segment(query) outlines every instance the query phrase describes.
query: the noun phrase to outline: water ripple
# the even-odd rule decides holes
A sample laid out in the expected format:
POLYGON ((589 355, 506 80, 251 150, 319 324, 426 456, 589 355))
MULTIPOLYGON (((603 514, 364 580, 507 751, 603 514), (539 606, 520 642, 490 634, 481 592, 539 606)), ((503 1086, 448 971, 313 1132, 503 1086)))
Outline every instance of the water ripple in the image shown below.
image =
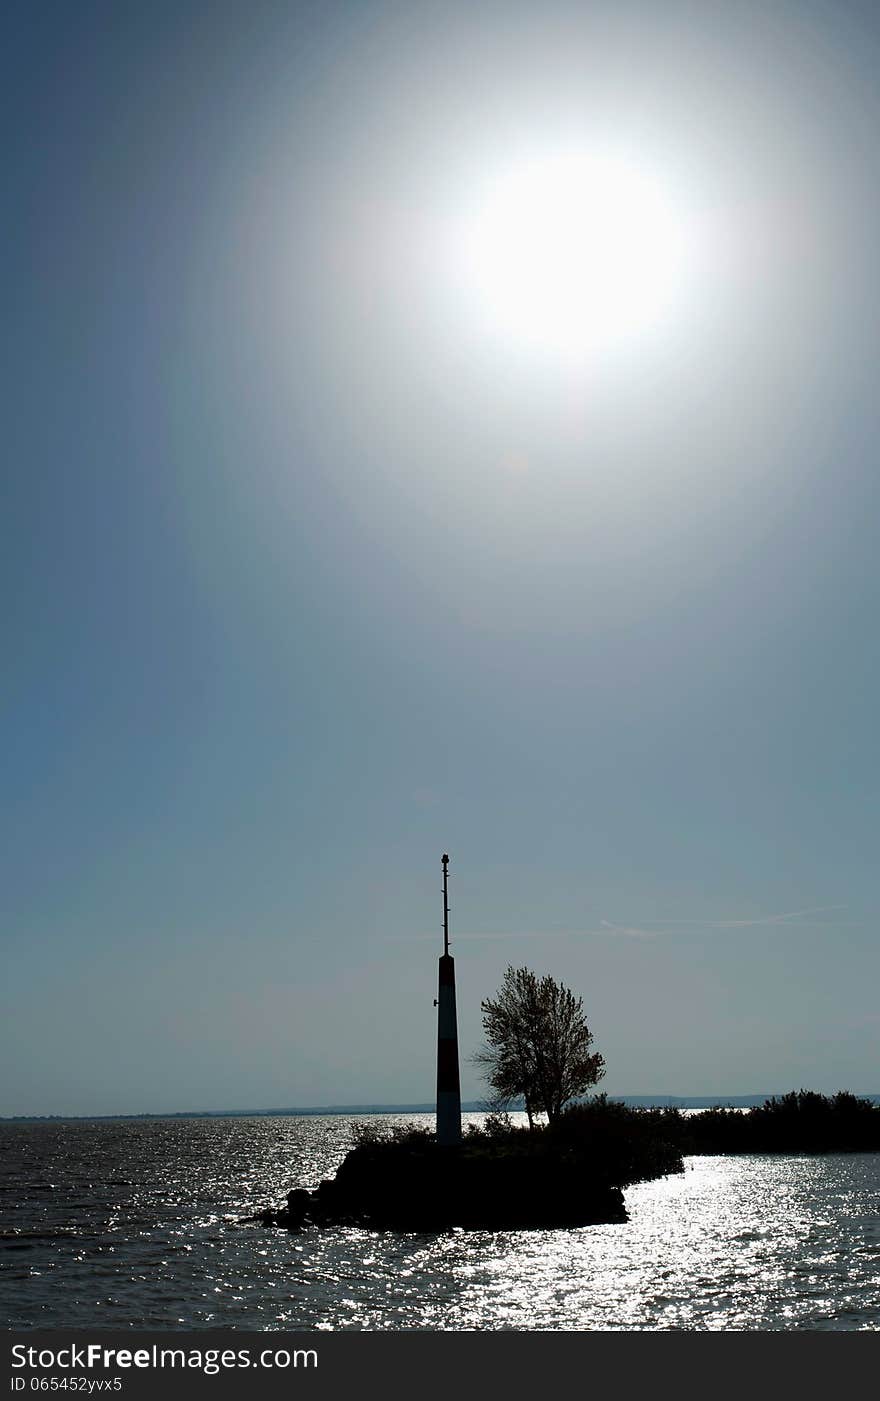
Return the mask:
POLYGON ((0 1251, 12 1250, 0 1304, 7 1327, 234 1328, 261 1330, 731 1330, 878 1329, 880 1320, 877 1278, 880 1261, 880 1154, 787 1158, 757 1157, 688 1158, 685 1173, 627 1190, 628 1223, 557 1231, 396 1234, 348 1228, 292 1235, 241 1223, 239 1218, 333 1172, 349 1146, 352 1118, 311 1117, 0 1125, 0 1188, 5 1216, 0 1251))

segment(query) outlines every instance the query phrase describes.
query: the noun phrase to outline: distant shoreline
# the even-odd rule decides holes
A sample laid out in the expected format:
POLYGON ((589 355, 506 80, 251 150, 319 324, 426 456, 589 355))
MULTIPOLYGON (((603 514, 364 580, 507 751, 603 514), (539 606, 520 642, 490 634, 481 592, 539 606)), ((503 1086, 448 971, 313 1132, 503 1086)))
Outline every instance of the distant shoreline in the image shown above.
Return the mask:
MULTIPOLYGON (((417 1104, 387 1104, 331 1105, 311 1107, 282 1107, 258 1109, 148 1112, 107 1114, 60 1114, 0 1116, 0 1123, 79 1122, 138 1121, 142 1120, 232 1118, 344 1116, 361 1114, 418 1113, 434 1113, 434 1101, 417 1104)), ((705 1109, 718 1106, 740 1108, 760 1106, 767 1100, 780 1095, 780 1091, 757 1094, 732 1096, 609 1095, 610 1099, 634 1107, 674 1107, 682 1109, 705 1109)), ((462 1112, 489 1112, 484 1101, 462 1102, 462 1112)), ((859 1094, 859 1098, 880 1104, 880 1094, 859 1094)))

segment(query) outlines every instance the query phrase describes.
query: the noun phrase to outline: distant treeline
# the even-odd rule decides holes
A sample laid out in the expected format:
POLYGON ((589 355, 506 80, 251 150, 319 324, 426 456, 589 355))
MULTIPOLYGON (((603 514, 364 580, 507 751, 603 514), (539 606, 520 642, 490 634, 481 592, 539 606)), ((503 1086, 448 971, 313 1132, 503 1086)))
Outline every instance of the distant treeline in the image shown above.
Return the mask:
POLYGON ((812 1153, 880 1151, 880 1105, 845 1091, 829 1096, 802 1090, 767 1099, 763 1104, 744 1110, 721 1106, 686 1115, 678 1107, 634 1108, 598 1096, 592 1101, 569 1110, 581 1119, 581 1132, 591 1119, 596 1137, 631 1133, 641 1138, 648 1133, 678 1149, 683 1155, 753 1153, 812 1153))

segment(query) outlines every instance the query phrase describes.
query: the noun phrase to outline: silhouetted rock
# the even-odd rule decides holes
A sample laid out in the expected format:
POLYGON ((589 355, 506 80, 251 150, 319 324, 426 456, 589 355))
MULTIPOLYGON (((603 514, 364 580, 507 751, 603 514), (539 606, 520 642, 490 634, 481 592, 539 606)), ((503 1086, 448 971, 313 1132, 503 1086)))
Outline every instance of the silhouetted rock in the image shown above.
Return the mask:
POLYGON ((294 1189, 287 1194, 287 1207, 284 1224, 290 1229, 297 1229, 305 1223, 310 1211, 312 1194, 303 1189, 294 1189))

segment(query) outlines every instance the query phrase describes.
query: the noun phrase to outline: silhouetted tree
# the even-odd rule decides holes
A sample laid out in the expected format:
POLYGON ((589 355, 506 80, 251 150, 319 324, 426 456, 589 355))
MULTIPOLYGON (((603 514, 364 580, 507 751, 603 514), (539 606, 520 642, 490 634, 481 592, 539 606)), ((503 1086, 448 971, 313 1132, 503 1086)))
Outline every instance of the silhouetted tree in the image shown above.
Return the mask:
POLYGON ((530 969, 508 967, 497 997, 481 1002, 487 1046, 473 1058, 483 1067, 493 1093, 492 1106, 500 1110, 522 1095, 531 1127, 536 1112, 546 1112, 550 1124, 557 1120, 568 1101, 582 1094, 604 1075, 604 1057, 589 1050, 594 1039, 585 1022, 582 999, 548 975, 539 979, 530 969))

